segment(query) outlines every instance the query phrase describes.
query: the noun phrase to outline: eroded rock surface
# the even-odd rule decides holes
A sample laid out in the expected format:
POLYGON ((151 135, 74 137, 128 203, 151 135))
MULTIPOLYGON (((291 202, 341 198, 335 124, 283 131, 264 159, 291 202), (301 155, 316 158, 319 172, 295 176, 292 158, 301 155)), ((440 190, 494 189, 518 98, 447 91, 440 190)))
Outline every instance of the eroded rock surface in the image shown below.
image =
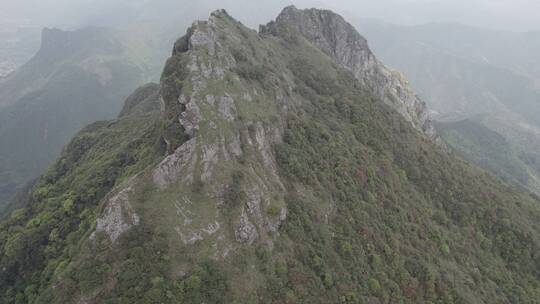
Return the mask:
POLYGON ((370 88, 373 93, 396 110, 417 129, 421 131, 431 138, 438 141, 438 137, 432 120, 425 104, 413 91, 404 77, 398 72, 388 68, 377 59, 370 49, 366 39, 358 33, 354 27, 348 23, 340 16, 328 10, 308 9, 303 11, 291 6, 284 9, 276 20, 261 28, 261 32, 279 35, 282 27, 293 28, 311 43, 329 56, 338 64, 351 71, 362 84, 370 88))
POLYGON ((243 209, 240 217, 239 222, 235 230, 235 237, 238 242, 247 244, 251 244, 257 239, 258 235, 257 229, 253 223, 249 219, 245 210, 243 209))
POLYGON ((105 209, 101 217, 97 218, 96 232, 105 232, 113 243, 119 238, 121 234, 125 232, 135 225, 139 225, 140 220, 139 215, 136 214, 129 201, 129 195, 132 190, 131 186, 129 186, 113 196, 107 201, 105 209))
POLYGON ((193 175, 192 175, 194 164, 196 160, 195 147, 196 149, 196 139, 194 138, 189 140, 180 146, 175 152, 164 159, 153 172, 153 180, 155 184, 161 188, 164 188, 177 181, 179 177, 186 181, 193 182, 193 175))

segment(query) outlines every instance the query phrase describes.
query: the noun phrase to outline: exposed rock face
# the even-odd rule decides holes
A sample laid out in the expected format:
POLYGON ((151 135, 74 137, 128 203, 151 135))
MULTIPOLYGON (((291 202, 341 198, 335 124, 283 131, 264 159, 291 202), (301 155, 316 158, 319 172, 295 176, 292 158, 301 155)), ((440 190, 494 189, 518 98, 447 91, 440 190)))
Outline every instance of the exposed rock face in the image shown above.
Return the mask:
POLYGON ((219 107, 219 111, 223 116, 225 119, 230 121, 234 120, 235 107, 234 100, 229 96, 223 96, 220 100, 219 107))
POLYGON ((189 137, 193 137, 195 133, 199 128, 198 124, 202 120, 201 113, 199 106, 194 102, 188 102, 186 96, 182 95, 178 102, 185 106, 185 111, 181 113, 179 119, 180 123, 184 128, 185 132, 189 137))
POLYGON ((117 240, 120 235, 125 232, 134 225, 139 225, 140 219, 133 209, 129 201, 129 194, 132 190, 130 185, 128 187, 122 190, 108 200, 104 211, 101 217, 97 219, 96 232, 105 232, 113 243, 117 240))
MULTIPOLYGON (((286 103, 285 93, 278 89, 265 91, 248 79, 243 79, 236 74, 237 60, 230 50, 244 47, 247 40, 261 39, 255 31, 247 33, 224 11, 215 11, 208 20, 195 22, 184 37, 176 42, 171 59, 165 69, 171 72, 163 77, 161 84, 163 117, 172 118, 177 126, 181 125, 181 132, 171 134, 178 137, 165 139, 173 142, 181 137, 187 138, 173 153, 165 157, 152 173, 153 183, 163 192, 176 192, 171 202, 171 209, 177 211, 173 220, 175 233, 184 245, 194 245, 200 242, 211 241, 215 260, 224 258, 240 246, 267 241, 271 243, 273 237, 279 235, 278 229, 286 218, 287 210, 280 194, 284 189, 278 174, 273 145, 281 141, 282 127, 279 122, 270 124, 270 113, 280 113, 281 103, 286 103), (192 197, 189 191, 198 186, 204 188, 204 207, 200 205, 201 199, 192 197), (254 106, 256 98, 269 101, 269 113, 254 106), (235 196, 234 201, 225 202, 225 196, 234 187, 236 192, 244 194, 235 196), (243 177, 241 181, 234 181, 234 175, 241 170, 243 177), (225 211, 226 204, 234 205, 233 210, 225 211), (266 124, 258 120, 266 117, 266 124)), ((267 51, 260 41, 253 45, 263 52, 267 51)))
POLYGON ((196 145, 196 139, 191 139, 182 145, 172 154, 165 158, 153 172, 153 179, 155 184, 162 188, 166 187, 177 181, 181 174, 184 180, 191 182, 193 179, 192 170, 193 172, 193 164, 196 160, 196 156, 194 153, 196 145))
POLYGON ((397 111, 417 129, 421 131, 434 140, 438 140, 432 120, 429 115, 425 104, 413 91, 406 80, 399 72, 389 69, 380 62, 371 51, 365 38, 360 35, 353 26, 348 23, 340 16, 330 11, 314 9, 300 10, 290 5, 272 22, 265 26, 261 26, 261 32, 280 35, 280 31, 284 28, 294 29, 315 46, 332 58, 338 64, 351 71, 361 83, 371 89, 374 94, 397 111))
POLYGON ((274 153, 274 145, 282 141, 283 121, 291 104, 289 100, 295 85, 286 67, 277 68, 264 77, 264 87, 238 72, 239 65, 256 65, 271 55, 263 37, 268 34, 279 36, 284 26, 295 29, 297 38, 305 37, 309 43, 331 57, 336 64, 350 71, 367 89, 393 107, 418 130, 433 138, 436 136, 424 104, 410 89, 401 74, 388 69, 375 58, 363 37, 339 16, 328 11, 312 10, 301 11, 289 6, 274 22, 263 28, 261 33, 243 30, 225 11, 215 11, 208 20, 195 22, 184 37, 177 41, 161 82, 162 115, 171 119, 181 126, 181 133, 171 133, 169 141, 177 141, 182 137, 187 138, 152 171, 153 182, 160 189, 170 192, 179 189, 177 195, 171 202, 171 209, 177 211, 175 230, 183 244, 191 245, 204 240, 212 240, 216 248, 215 257, 222 257, 236 246, 258 242, 272 242, 272 238, 279 235, 279 228, 287 216, 287 209, 281 194, 285 188, 281 181, 274 153), (202 209, 188 192, 194 187, 203 187, 211 204, 202 209), (235 196, 236 202, 225 202, 226 193, 231 190, 231 177, 240 169, 244 178, 235 184, 236 190, 244 194, 235 196), (227 203, 238 207, 225 216, 222 211, 227 203), (232 221, 232 231, 227 229, 227 221, 232 221), (226 239, 237 242, 235 246, 226 243, 226 239))
POLYGON ((251 244, 257 239, 258 235, 257 229, 256 229, 255 225, 251 223, 248 216, 243 208, 239 223, 235 231, 235 236, 237 241, 241 243, 251 244))

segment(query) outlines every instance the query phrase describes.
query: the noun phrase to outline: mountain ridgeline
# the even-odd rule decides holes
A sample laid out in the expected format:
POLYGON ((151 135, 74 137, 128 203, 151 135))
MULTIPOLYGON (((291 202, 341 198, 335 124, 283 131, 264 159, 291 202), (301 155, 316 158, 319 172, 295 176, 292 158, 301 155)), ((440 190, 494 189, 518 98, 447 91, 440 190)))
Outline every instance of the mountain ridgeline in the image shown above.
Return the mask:
POLYGON ((285 24, 297 31, 306 39, 344 68, 352 72, 358 81, 375 95, 397 111, 416 128, 420 130, 433 139, 437 139, 433 123, 429 115, 425 104, 412 90, 403 76, 397 71, 391 70, 378 61, 368 46, 366 39, 359 34, 354 28, 341 17, 329 11, 309 10, 285 9, 275 21, 266 26, 261 26, 261 32, 276 32, 285 24))
POLYGON ((364 40, 345 20, 330 11, 287 9, 274 21, 255 32, 221 11, 214 12, 207 21, 196 21, 176 44, 166 64, 159 85, 146 85, 131 96, 117 119, 90 125, 73 138, 57 161, 26 196, 25 205, 0 225, 0 294, 3 303, 536 303, 540 297, 540 201, 533 197, 452 156, 441 147, 420 102, 403 80, 376 60, 364 40))

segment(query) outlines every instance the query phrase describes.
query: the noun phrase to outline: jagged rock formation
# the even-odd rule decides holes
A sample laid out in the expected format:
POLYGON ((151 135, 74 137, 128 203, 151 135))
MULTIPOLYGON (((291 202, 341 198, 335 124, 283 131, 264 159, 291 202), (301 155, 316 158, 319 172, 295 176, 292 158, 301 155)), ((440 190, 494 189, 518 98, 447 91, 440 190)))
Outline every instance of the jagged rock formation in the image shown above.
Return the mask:
MULTIPOLYGON (((237 84, 228 88, 223 88, 215 85, 224 81, 228 71, 233 70, 238 63, 230 51, 230 47, 240 47, 237 43, 242 40, 241 31, 231 26, 225 26, 222 20, 231 18, 223 11, 215 11, 207 22, 197 22, 189 29, 188 34, 176 43, 172 57, 168 61, 162 80, 163 117, 176 113, 172 120, 179 122, 186 140, 161 162, 153 172, 153 181, 161 190, 173 187, 192 188, 194 183, 203 183, 213 204, 208 207, 217 213, 202 223, 191 221, 175 228, 186 244, 212 237, 217 241, 228 238, 236 239, 240 243, 252 243, 257 239, 270 240, 268 235, 274 232, 287 213, 284 207, 280 212, 281 216, 268 216, 267 211, 271 206, 272 196, 280 192, 282 188, 271 146, 280 140, 281 129, 279 125, 265 125, 258 121, 251 120, 255 112, 246 112, 245 104, 256 98, 267 99, 272 97, 256 89, 243 89, 252 87, 247 80, 236 77, 237 84), (230 208, 230 204, 244 206, 233 220, 234 235, 229 235, 222 229, 216 233, 204 233, 205 228, 217 222, 217 227, 225 226, 220 209, 230 208), (226 181, 233 167, 245 167, 246 172, 242 174, 242 183, 226 181), (232 191, 249 194, 237 197, 241 201, 231 201, 226 195, 232 191), (244 123, 238 124, 240 110, 246 117, 244 123), (239 164, 239 158, 250 159, 245 166, 239 164), (219 38, 227 36, 227 42, 219 38)), ((185 197, 178 203, 183 215, 195 213, 194 206, 185 197)), ((269 104, 272 110, 269 114, 280 113, 275 104, 269 104)), ((169 145, 177 139, 164 137, 169 145)), ((278 201, 272 205, 284 205, 278 201)), ((217 256, 224 254, 216 251, 217 256)), ((226 251, 232 250, 227 246, 226 251)))
POLYGON ((93 124, 76 136, 56 163, 29 194, 27 207, 14 213, 8 221, 0 224, 0 295, 5 303, 28 301, 32 303, 262 303, 416 303, 421 302, 462 303, 526 301, 537 298, 540 236, 536 223, 540 220, 540 202, 444 152, 380 97, 378 91, 318 48, 288 25, 260 33, 250 30, 223 11, 215 11, 207 21, 196 21, 184 36, 175 43, 171 58, 167 61, 159 87, 151 84, 134 92, 117 120, 93 124))
POLYGON ((261 28, 262 33, 278 33, 285 28, 297 30, 301 35, 343 67, 351 71, 362 84, 368 87, 381 99, 397 111, 417 129, 423 132, 430 138, 437 139, 435 128, 425 103, 416 95, 403 75, 398 71, 388 68, 378 60, 369 48, 367 40, 359 34, 355 28, 340 16, 330 11, 314 9, 300 10, 293 6, 289 6, 283 10, 276 20, 261 28))
MULTIPOLYGON (((139 225, 139 217, 133 210, 129 201, 129 194, 132 189, 128 187, 122 190, 108 201, 103 216, 97 219, 96 228, 96 233, 105 232, 108 236, 113 244, 118 238, 120 236, 134 225, 139 225)), ((90 237, 95 239, 95 235, 90 237)))

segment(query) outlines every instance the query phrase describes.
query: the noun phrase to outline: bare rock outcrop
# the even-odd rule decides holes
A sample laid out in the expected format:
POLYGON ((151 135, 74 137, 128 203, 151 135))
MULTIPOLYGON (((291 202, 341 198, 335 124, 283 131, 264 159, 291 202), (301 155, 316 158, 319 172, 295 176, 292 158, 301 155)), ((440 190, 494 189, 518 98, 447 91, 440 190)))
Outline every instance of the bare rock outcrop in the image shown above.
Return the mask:
POLYGON ((172 154, 168 156, 154 169, 153 176, 153 180, 156 185, 161 188, 164 188, 177 181, 180 176, 182 176, 184 180, 191 181, 193 180, 193 167, 196 160, 195 147, 196 149, 196 139, 194 138, 189 140, 183 144, 172 154))
POLYGON ((265 26, 261 26, 261 32, 278 36, 283 28, 294 29, 313 45, 332 58, 335 62, 353 73, 359 82, 370 89, 375 96, 380 98, 398 112, 417 129, 437 142, 438 138, 432 121, 425 104, 413 91, 404 77, 398 72, 388 68, 378 60, 370 49, 367 40, 357 32, 355 28, 340 16, 328 10, 311 9, 299 10, 292 5, 283 10, 276 20, 265 26))
POLYGON ((239 222, 235 230, 235 237, 238 242, 247 244, 251 244, 257 239, 258 235, 257 229, 255 225, 250 221, 246 211, 243 209, 240 217, 239 222))
POLYGON ((105 209, 101 217, 97 218, 96 232, 105 232, 113 243, 125 232, 133 226, 139 225, 140 221, 139 215, 135 212, 130 203, 129 198, 129 194, 132 190, 131 186, 129 186, 114 195, 107 201, 105 209))

